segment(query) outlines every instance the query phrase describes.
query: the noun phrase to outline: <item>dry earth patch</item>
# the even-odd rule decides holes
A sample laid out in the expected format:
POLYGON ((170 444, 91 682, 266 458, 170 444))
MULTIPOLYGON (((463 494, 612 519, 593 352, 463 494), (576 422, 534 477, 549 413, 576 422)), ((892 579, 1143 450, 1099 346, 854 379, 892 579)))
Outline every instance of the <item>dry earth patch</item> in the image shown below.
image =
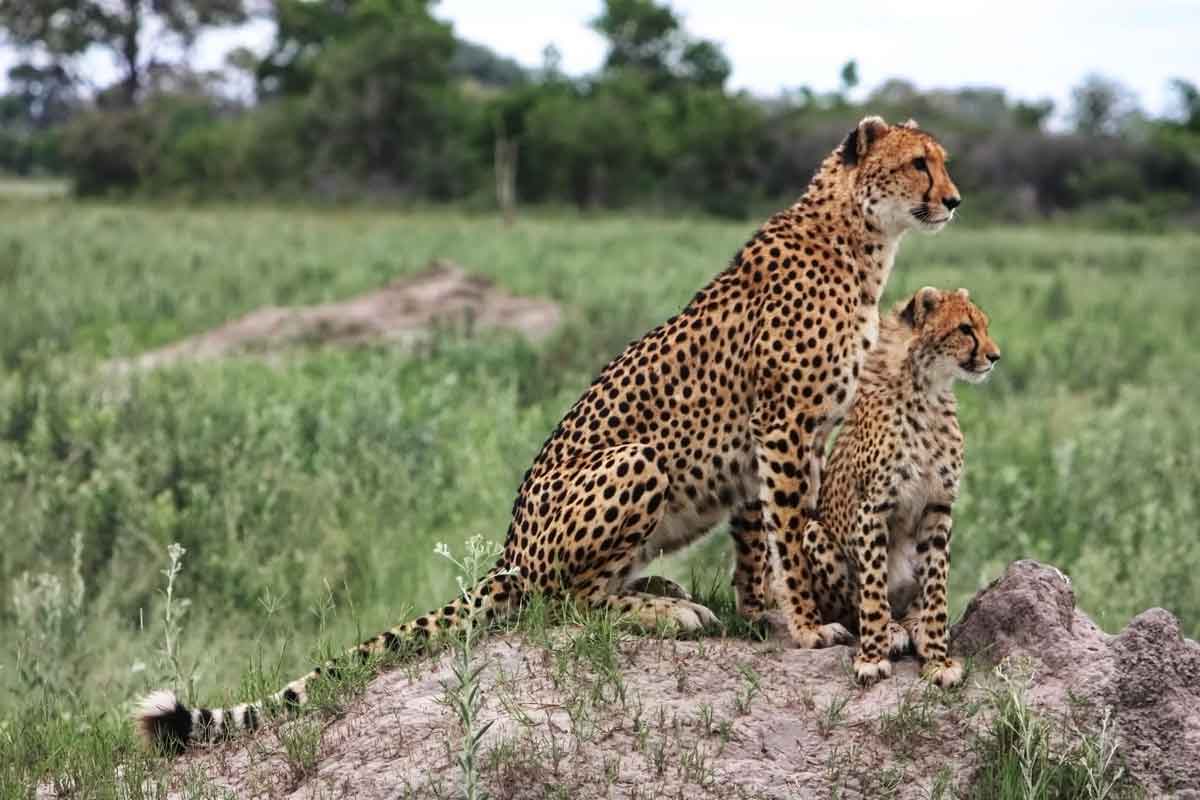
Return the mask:
POLYGON ((411 347, 426 340, 439 329, 467 332, 514 331, 536 341, 556 328, 562 317, 561 309, 551 300, 514 296, 495 286, 491 280, 470 273, 450 261, 435 260, 420 274, 396 279, 384 287, 343 301, 303 307, 264 307, 205 332, 128 359, 115 360, 111 365, 116 371, 146 370, 188 361, 205 361, 240 355, 272 356, 296 346, 351 346, 380 343, 411 347))
MULTIPOLYGON (((848 647, 802 652, 777 639, 760 642, 732 638, 660 639, 621 632, 602 642, 587 628, 556 628, 540 637, 517 633, 495 634, 476 649, 485 696, 481 719, 495 721, 483 739, 483 784, 495 798, 917 798, 969 796, 980 766, 980 745, 994 725, 998 697, 1027 680, 1027 701, 1058 730, 1079 735, 1102 730, 1115 747, 1116 762, 1152 797, 1196 798, 1200 780, 1200 644, 1181 638, 1177 620, 1158 608, 1139 615, 1118 635, 1107 635, 1076 608, 1069 581, 1052 567, 1022 560, 976 596, 953 632, 954 649, 973 664, 965 688, 948 692, 925 685, 912 658, 897 663, 894 677, 864 689, 853 684, 848 647)), ((446 701, 452 654, 386 671, 337 716, 306 715, 277 724, 257 735, 197 751, 172 763, 182 796, 194 796, 198 778, 212 796, 312 798, 460 797, 457 749, 463 733, 446 701), (309 741, 311 752, 297 754, 297 741, 309 741)))

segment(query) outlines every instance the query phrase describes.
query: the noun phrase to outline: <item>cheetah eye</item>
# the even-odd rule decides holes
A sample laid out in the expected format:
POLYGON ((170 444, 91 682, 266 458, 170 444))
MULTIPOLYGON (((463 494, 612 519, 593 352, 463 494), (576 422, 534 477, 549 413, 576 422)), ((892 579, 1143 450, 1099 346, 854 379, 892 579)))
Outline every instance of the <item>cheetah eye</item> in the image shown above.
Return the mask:
POLYGON ((959 331, 963 333, 968 335, 973 333, 973 327, 968 323, 962 323, 959 327, 959 331))
POLYGON ((926 161, 923 157, 919 157, 914 159, 912 163, 914 167, 919 171, 924 172, 928 172, 928 167, 926 161))

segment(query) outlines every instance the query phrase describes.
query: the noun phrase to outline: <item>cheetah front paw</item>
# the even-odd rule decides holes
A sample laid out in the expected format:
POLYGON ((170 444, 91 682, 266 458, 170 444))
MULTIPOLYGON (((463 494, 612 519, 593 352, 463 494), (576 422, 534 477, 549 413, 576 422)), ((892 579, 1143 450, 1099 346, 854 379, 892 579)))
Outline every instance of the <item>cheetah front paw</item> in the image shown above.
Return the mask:
POLYGON ((927 662, 922 669, 922 676, 931 683, 944 688, 950 688, 961 683, 964 677, 964 669, 961 661, 953 658, 947 658, 939 660, 927 662))
POLYGON ((881 679, 892 677, 892 664, 887 658, 870 658, 860 653, 855 656, 853 664, 856 680, 864 686, 868 686, 881 679))
POLYGON ((795 646, 802 649, 813 649, 827 647, 837 644, 845 644, 850 642, 854 639, 847 629, 839 623, 830 623, 821 625, 813 625, 793 626, 790 631, 792 640, 795 646))

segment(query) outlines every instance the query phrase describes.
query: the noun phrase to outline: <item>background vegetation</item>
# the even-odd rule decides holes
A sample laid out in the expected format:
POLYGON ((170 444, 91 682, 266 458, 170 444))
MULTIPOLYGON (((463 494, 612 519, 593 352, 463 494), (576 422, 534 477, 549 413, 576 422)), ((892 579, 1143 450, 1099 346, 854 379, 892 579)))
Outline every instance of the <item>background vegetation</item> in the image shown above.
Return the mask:
MULTIPOLYGON (((969 465, 956 525, 951 611, 1016 557, 1047 559, 1072 575, 1081 606, 1109 631, 1150 605, 1179 614, 1188 636, 1200 636, 1199 430, 1196 297, 1200 209, 1200 91, 1180 78, 1171 115, 1149 119, 1120 85, 1095 75, 1077 90, 1064 127, 1048 127, 1052 104, 1010 101, 998 88, 927 91, 893 80, 850 102, 860 78, 852 61, 841 70, 841 91, 758 98, 726 89, 730 66, 716 44, 689 35, 671 8, 648 0, 607 0, 593 26, 609 40, 608 61, 595 75, 565 76, 553 49, 535 71, 457 37, 424 0, 275 1, 263 9, 241 0, 0 0, 0 35, 21 56, 0 99, 0 171, 10 174, 0 198, 0 528, 0 798, 29 796, 31 779, 81 774, 72 790, 111 784, 119 762, 127 791, 151 765, 135 753, 126 714, 141 691, 172 683, 212 703, 252 695, 328 653, 455 591, 451 563, 434 555, 434 544, 503 537, 515 486, 543 440, 599 368, 627 342, 678 310, 754 231, 752 220, 796 198, 819 160, 864 112, 916 118, 948 144, 967 203, 962 221, 937 238, 906 241, 888 300, 926 284, 967 288, 989 313, 1005 359, 990 384, 960 389, 969 465), (433 258, 450 258, 518 293, 550 296, 565 305, 567 323, 545 343, 445 334, 416 354, 384 348, 302 350, 273 365, 251 357, 119 377, 104 366, 265 306, 341 299, 421 269, 433 258), (198 32, 252 15, 271 15, 277 36, 266 54, 233 53, 225 70, 200 74, 186 60, 198 32), (81 65, 99 49, 123 65, 112 85, 91 85, 81 65), (490 213, 510 194, 522 210, 511 225, 490 213)), ((730 548, 722 535, 656 569, 684 581, 726 586, 730 548)))
MULTIPOLYGON (((544 438, 600 366, 627 342, 680 308, 753 231, 746 224, 561 217, 522 220, 513 228, 479 217, 226 209, 166 210, 23 200, 3 207, 7 223, 0 235, 0 511, 6 545, 0 555, 0 632, 11 645, 0 670, 1 704, 17 709, 43 688, 68 707, 118 708, 159 681, 163 568, 172 541, 188 548, 175 594, 191 599, 179 648, 204 698, 222 698, 254 658, 292 670, 309 662, 321 625, 340 643, 444 599, 454 586, 447 562, 432 556, 435 542, 457 544, 473 534, 502 539, 515 486, 544 438), (418 358, 389 349, 306 351, 274 367, 250 358, 118 378, 104 372, 102 362, 194 333, 259 305, 305 303, 344 297, 420 268, 435 256, 454 259, 518 292, 549 295, 566 305, 569 323, 537 347, 516 339, 444 337, 418 358)), ((1005 361, 990 384, 960 389, 969 448, 965 495, 957 508, 953 610, 1012 558, 1037 556, 1072 574, 1081 606, 1112 631, 1144 608, 1160 604, 1180 615, 1190 636, 1200 634, 1200 541, 1196 537, 1200 439, 1194 412, 1196 318, 1191 309, 1200 238, 1189 234, 1130 238, 1074 230, 953 228, 935 239, 916 237, 905 244, 889 295, 892 299, 921 285, 967 286, 990 315, 1005 361)), ((721 535, 687 558, 663 567, 678 578, 724 576, 730 549, 721 535)))
POLYGON ((1127 88, 1096 74, 1077 87, 1069 108, 1007 98, 1002 89, 968 88, 921 92, 904 80, 889 80, 868 92, 860 105, 846 99, 861 80, 853 61, 842 67, 840 91, 817 93, 802 85, 776 98, 759 98, 725 88, 731 67, 717 43, 690 36, 671 7, 653 0, 606 0, 592 26, 608 40, 608 58, 597 74, 570 77, 560 70, 560 54, 548 47, 542 67, 531 71, 479 45, 458 39, 429 0, 276 0, 264 6, 245 0, 136 0, 115 4, 92 0, 56 0, 36 3, 0 3, 0 30, 24 58, 9 74, 9 93, 0 99, 0 169, 18 173, 66 173, 80 195, 149 194, 195 199, 283 197, 328 202, 372 200, 406 204, 453 202, 483 210, 497 204, 497 174, 519 204, 699 211, 742 219, 790 201, 835 140, 866 112, 919 120, 952 150, 958 183, 972 188, 969 215, 1019 221, 1074 212, 1106 226, 1161 228, 1169 220, 1196 220, 1200 210, 1200 90, 1182 76, 1171 81, 1175 105, 1167 118, 1148 118, 1127 88), (275 39, 265 54, 235 51, 222 71, 198 72, 187 62, 188 46, 204 29, 245 20, 252 11, 275 22, 275 39), (108 51, 122 67, 112 85, 90 86, 82 57, 108 51), (1068 127, 1046 128, 1055 111, 1068 127))

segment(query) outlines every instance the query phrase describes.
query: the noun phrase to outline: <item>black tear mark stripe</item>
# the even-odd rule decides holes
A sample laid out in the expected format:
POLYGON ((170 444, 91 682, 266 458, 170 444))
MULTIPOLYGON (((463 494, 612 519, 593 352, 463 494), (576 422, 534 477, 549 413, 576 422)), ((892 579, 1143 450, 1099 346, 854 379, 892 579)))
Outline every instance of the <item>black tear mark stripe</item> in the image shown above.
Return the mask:
MULTIPOLYGON (((928 203, 931 195, 934 183, 931 171, 929 169, 927 164, 923 167, 916 167, 915 162, 912 166, 927 175, 929 185, 923 194, 923 202, 928 203)), ((907 168, 910 164, 906 163, 892 170, 893 174, 901 172, 907 168)), ((921 160, 924 161, 923 157, 921 160)))
MULTIPOLYGON (((965 333, 971 337, 972 341, 972 349, 971 354, 968 360, 965 364, 960 362, 961 367, 968 368, 975 362, 979 348, 979 341, 973 327, 971 330, 965 331, 965 333)), ((944 341, 956 333, 964 332, 956 328, 949 331, 940 337, 939 342, 944 341)))
POLYGON ((975 363, 977 357, 979 346, 979 341, 973 328, 967 332, 973 342, 971 354, 966 365, 968 369, 975 363))

